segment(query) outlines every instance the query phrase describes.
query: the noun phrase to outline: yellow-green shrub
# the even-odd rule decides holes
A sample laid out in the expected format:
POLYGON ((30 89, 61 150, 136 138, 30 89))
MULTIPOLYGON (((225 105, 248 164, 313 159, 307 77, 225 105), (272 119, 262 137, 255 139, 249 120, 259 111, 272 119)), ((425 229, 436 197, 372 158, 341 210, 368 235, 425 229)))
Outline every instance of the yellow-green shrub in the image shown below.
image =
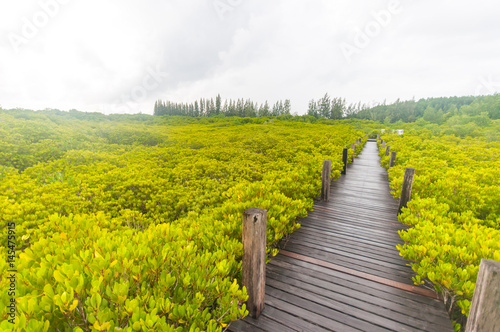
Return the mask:
MULTIPOLYGON (((398 247, 402 256, 413 261, 412 267, 417 274, 413 281, 417 284, 429 283, 442 294, 451 316, 456 321, 456 329, 460 329, 464 324, 469 311, 481 258, 500 260, 500 162, 498 158, 500 151, 498 142, 490 143, 477 139, 467 138, 463 139, 452 136, 433 137, 427 132, 403 135, 383 135, 384 142, 397 152, 396 166, 389 169, 389 179, 396 198, 400 197, 405 167, 416 168, 412 191, 412 199, 399 217, 400 221, 414 227, 399 233, 405 244, 398 247)), ((383 166, 388 167, 389 157, 384 155, 385 150, 380 152, 383 166)))
MULTIPOLYGON (((0 327, 7 330, 48 331, 110 331, 117 327, 129 331, 183 331, 196 330, 221 331, 228 322, 245 315, 246 292, 239 284, 242 251, 241 238, 241 214, 248 207, 268 208, 268 255, 276 254, 279 241, 298 228, 297 219, 305 215, 319 194, 322 160, 331 159, 333 178, 340 174, 342 149, 362 136, 362 132, 342 124, 328 125, 282 122, 234 125, 234 120, 192 120, 152 118, 149 122, 89 120, 62 120, 52 117, 46 127, 52 140, 62 137, 56 158, 30 161, 30 167, 14 169, 8 161, 0 169, 0 209, 2 222, 15 222, 18 254, 16 264, 19 271, 17 282, 18 317, 15 326, 9 325, 5 304, 10 300, 5 292, 0 295, 0 327)), ((0 288, 8 282, 4 277, 7 267, 3 258, 0 262, 0 288)), ((22 120, 8 118, 11 134, 22 120)), ((30 139, 22 140, 26 151, 32 149, 30 139)), ((7 232, 3 228, 0 237, 3 245, 7 232)), ((29 131, 22 131, 22 135, 29 136, 29 131)))

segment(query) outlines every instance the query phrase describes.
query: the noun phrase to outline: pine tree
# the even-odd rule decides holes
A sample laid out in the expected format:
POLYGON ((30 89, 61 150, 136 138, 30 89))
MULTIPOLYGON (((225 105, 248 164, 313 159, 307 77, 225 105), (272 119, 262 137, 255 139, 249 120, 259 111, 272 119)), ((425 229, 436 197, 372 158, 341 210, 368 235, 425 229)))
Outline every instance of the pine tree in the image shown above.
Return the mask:
POLYGON ((199 106, 198 101, 195 101, 194 104, 194 115, 195 117, 199 117, 200 115, 199 106))
POLYGON ((319 107, 319 113, 321 117, 327 118, 331 118, 331 113, 330 115, 331 109, 331 102, 328 93, 326 93, 323 98, 318 101, 319 107))
POLYGON ((313 98, 309 103, 308 112, 307 114, 311 116, 313 116, 317 118, 319 117, 316 101, 313 98))
POLYGON ((344 114, 346 109, 345 104, 345 98, 344 100, 340 98, 334 98, 331 103, 331 113, 329 118, 332 119, 340 119, 342 118, 344 114))
POLYGON ((219 93, 216 98, 215 105, 215 114, 217 115, 221 113, 221 97, 219 93))
POLYGON ((285 101, 283 107, 283 114, 289 114, 287 115, 291 114, 291 104, 289 99, 285 99, 285 101))

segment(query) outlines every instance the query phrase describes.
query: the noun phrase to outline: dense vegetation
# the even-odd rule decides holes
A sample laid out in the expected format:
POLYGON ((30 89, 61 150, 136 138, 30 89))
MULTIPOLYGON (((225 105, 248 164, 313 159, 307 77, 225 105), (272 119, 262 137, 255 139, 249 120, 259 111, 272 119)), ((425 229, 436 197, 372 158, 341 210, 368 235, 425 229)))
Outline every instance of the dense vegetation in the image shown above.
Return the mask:
POLYGON ((403 101, 398 100, 392 104, 384 104, 373 107, 368 107, 360 105, 352 106, 346 109, 345 116, 349 118, 366 119, 376 121, 387 124, 398 122, 413 122, 420 120, 440 125, 445 124, 451 127, 457 125, 463 125, 472 123, 480 127, 487 126, 492 119, 500 119, 500 93, 495 95, 481 96, 428 98, 426 99, 403 101))
MULTIPOLYGON (((16 223, 17 315, 14 328, 8 320, 8 292, 0 293, 0 329, 10 331, 114 331, 118 328, 124 331, 221 331, 230 321, 246 315, 244 303, 247 297, 240 283, 241 255, 241 213, 251 206, 268 209, 268 255, 276 254, 279 242, 300 226, 296 219, 306 215, 320 189, 322 160, 332 159, 332 176, 339 176, 342 149, 365 134, 345 124, 312 124, 295 121, 283 121, 268 118, 244 119, 191 118, 87 114, 78 112, 0 110, 0 213, 2 220, 0 239, 0 252, 7 253, 7 225, 16 223)), ((7 289, 10 282, 6 277, 9 268, 4 254, 0 260, 0 289, 7 289)))
MULTIPOLYGON (((494 136, 489 128, 476 132, 476 138, 469 137, 461 138, 454 135, 444 135, 450 128, 446 126, 439 127, 431 126, 435 133, 418 125, 406 125, 405 135, 387 134, 381 136, 391 150, 397 152, 396 166, 389 169, 389 176, 395 197, 399 197, 405 168, 412 167, 416 170, 412 193, 412 199, 400 217, 401 222, 415 227, 399 233, 406 244, 398 248, 402 256, 413 261, 412 266, 417 275, 414 279, 415 284, 429 284, 442 294, 450 314, 457 330, 465 326, 471 303, 480 262, 482 258, 500 261, 500 144, 497 130, 494 136)), ((388 167, 389 158, 383 149, 381 153, 383 166, 388 167)))
MULTIPOLYGON (((371 107, 360 103, 348 105, 344 98, 332 98, 327 94, 316 100, 312 99, 309 103, 307 114, 310 118, 319 119, 361 119, 375 121, 386 124, 401 123, 425 122, 437 125, 445 125, 451 128, 460 127, 461 131, 450 133, 465 136, 476 129, 489 126, 492 120, 500 119, 500 94, 484 96, 446 97, 404 101, 398 100, 390 105, 385 103, 371 107)), ((179 103, 158 100, 154 107, 154 115, 178 115, 196 117, 228 117, 232 116, 245 117, 264 117, 289 115, 293 113, 290 100, 277 101, 271 108, 267 102, 260 105, 250 100, 239 99, 235 101, 231 100, 222 101, 221 96, 217 95, 216 99, 201 99, 192 103, 179 103)))
MULTIPOLYGON (((182 114, 191 116, 105 115, 98 113, 14 110, 0 110, 0 213, 2 217, 0 251, 6 252, 8 225, 15 223, 18 315, 15 330, 60 331, 105 331, 117 328, 129 331, 163 330, 168 331, 198 330, 221 331, 230 321, 245 316, 246 291, 241 287, 241 213, 250 206, 268 209, 268 255, 276 254, 280 241, 298 228, 297 219, 305 215, 319 192, 321 161, 332 159, 332 175, 339 176, 341 149, 367 133, 373 138, 383 126, 386 130, 383 138, 398 155, 396 165, 388 171, 394 196, 398 198, 405 166, 417 168, 413 198, 399 220, 414 227, 400 234, 406 244, 398 248, 403 256, 413 261, 417 284, 427 284, 442 293, 457 329, 466 322, 481 257, 500 260, 499 123, 500 96, 449 98, 436 98, 377 106, 368 112, 364 106, 346 106, 344 99, 325 97, 311 102, 308 116, 291 116, 289 102, 275 104, 273 108, 241 100, 222 104, 219 95, 215 102, 203 100, 198 105, 199 114, 191 113, 195 106, 157 101, 154 114, 182 114), (404 136, 390 134, 393 129, 404 129, 404 136), (380 119, 382 125, 365 119, 380 119)), ((8 293, 0 294, 0 330, 12 330, 7 315, 8 293)), ((4 278, 9 267, 3 257, 0 261, 0 287, 5 288, 10 280, 4 278)), ((383 157, 382 164, 387 167, 389 157, 383 157)))
POLYGON ((247 117, 265 117, 287 115, 291 115, 291 107, 290 100, 281 101, 277 101, 271 108, 266 100, 264 104, 259 104, 250 100, 239 99, 235 101, 231 100, 226 100, 222 102, 221 96, 217 95, 216 99, 201 99, 192 103, 177 103, 169 101, 158 100, 155 104, 154 109, 154 115, 160 116, 167 115, 171 115, 198 117, 226 116, 247 117))

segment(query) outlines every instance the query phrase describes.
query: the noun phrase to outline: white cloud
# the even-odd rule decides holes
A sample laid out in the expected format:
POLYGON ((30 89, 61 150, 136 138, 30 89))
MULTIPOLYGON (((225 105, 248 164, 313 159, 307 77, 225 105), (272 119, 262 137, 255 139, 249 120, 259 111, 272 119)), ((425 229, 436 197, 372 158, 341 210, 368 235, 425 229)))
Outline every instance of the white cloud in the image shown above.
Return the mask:
POLYGON ((259 102, 291 98, 293 110, 304 114, 309 99, 321 97, 327 91, 331 96, 346 97, 349 102, 365 102, 438 96, 474 94, 482 77, 500 77, 500 24, 496 16, 500 8, 500 4, 490 1, 400 1, 401 13, 391 15, 387 24, 381 24, 364 47, 359 47, 348 62, 340 47, 344 42, 353 45, 359 32, 377 29, 377 14, 389 10, 391 1, 372 1, 290 0, 264 1, 192 0, 107 1, 45 0, 34 1, 4 2, 0 6, 0 105, 7 107, 79 109, 89 111, 120 112, 151 112, 155 100, 161 98, 181 102, 213 97, 219 92, 225 98, 250 98, 259 102), (8 38, 14 34, 22 36, 26 21, 40 25, 42 14, 47 13, 48 20, 15 52, 8 38), (150 71, 161 71, 160 80, 151 80, 150 71), (228 4, 222 15, 213 4, 228 4), (53 15, 44 10, 51 3, 53 15))

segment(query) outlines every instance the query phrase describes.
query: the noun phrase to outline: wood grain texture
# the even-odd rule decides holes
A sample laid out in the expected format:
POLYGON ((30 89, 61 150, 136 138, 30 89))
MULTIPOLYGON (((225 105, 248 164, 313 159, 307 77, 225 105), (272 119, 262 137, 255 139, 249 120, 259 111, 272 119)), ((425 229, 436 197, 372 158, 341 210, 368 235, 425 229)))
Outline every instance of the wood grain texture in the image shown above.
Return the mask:
POLYGON ((266 247, 267 210, 252 208, 245 211, 243 215, 242 236, 242 240, 244 253, 242 263, 242 283, 246 288, 249 297, 247 301, 247 309, 251 317, 257 318, 260 314, 264 307, 265 289, 265 279, 266 247))
POLYGON ((342 159, 343 165, 343 170, 341 172, 342 175, 346 175, 347 168, 347 164, 348 150, 349 149, 345 148, 343 150, 343 155, 342 159))
POLYGON ((403 181, 402 189, 401 193, 400 202, 398 210, 398 214, 402 213, 402 208, 406 207, 411 198, 411 193, 413 182, 415 172, 415 168, 405 168, 405 173, 403 181))
POLYGON ((495 331, 500 331, 500 262, 486 259, 482 259, 479 270, 475 290, 473 297, 470 311, 466 328, 466 332, 495 331))
POLYGON ((394 167, 396 159, 397 153, 393 151, 394 152, 391 152, 390 160, 389 164, 389 168, 394 167))
POLYGON ((322 182, 321 195, 320 199, 323 201, 328 201, 330 192, 331 176, 331 171, 332 161, 330 160, 326 160, 323 162, 322 175, 322 182))

